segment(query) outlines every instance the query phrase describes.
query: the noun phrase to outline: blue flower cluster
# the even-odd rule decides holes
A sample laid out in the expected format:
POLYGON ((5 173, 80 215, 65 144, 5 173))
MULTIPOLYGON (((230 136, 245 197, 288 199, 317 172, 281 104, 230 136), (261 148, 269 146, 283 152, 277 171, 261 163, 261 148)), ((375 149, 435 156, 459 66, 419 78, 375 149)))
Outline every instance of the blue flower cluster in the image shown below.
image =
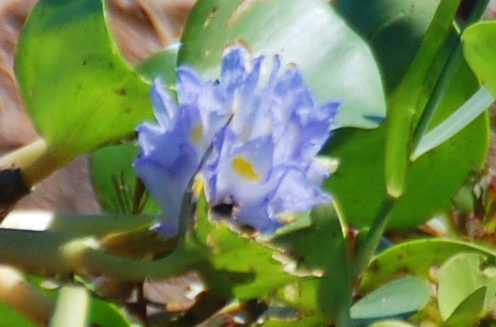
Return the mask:
POLYGON ((265 85, 260 85, 260 74, 263 57, 248 61, 246 52, 240 48, 233 48, 224 57, 219 79, 214 82, 205 80, 190 67, 178 67, 177 104, 157 80, 151 92, 157 123, 143 123, 138 128, 138 137, 141 153, 135 164, 135 170, 151 193, 161 205, 167 218, 161 225, 160 230, 167 236, 174 236, 177 232, 183 197, 193 178, 200 172, 206 184, 206 194, 211 206, 226 205, 233 207, 232 220, 237 223, 250 226, 264 233, 272 232, 281 225, 278 213, 302 211, 330 200, 330 196, 322 191, 319 187, 329 173, 315 161, 315 157, 329 136, 331 126, 339 104, 335 101, 317 107, 313 97, 296 68, 292 67, 280 75, 280 60, 274 56, 271 75, 265 85))

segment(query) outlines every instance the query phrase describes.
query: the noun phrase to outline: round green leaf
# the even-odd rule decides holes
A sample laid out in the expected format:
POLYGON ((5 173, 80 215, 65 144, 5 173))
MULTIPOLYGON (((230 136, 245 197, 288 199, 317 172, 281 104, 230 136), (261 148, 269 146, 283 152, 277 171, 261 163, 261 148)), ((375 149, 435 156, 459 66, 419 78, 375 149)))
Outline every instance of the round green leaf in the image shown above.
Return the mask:
POLYGON ((477 320, 478 320, 484 305, 484 299, 486 291, 486 287, 481 287, 472 293, 457 307, 455 311, 452 315, 442 326, 449 327, 471 327, 476 325, 477 320))
POLYGON ((140 79, 123 61, 110 37, 104 15, 104 9, 101 0, 41 0, 35 6, 27 19, 18 44, 15 69, 23 98, 30 116, 41 134, 45 139, 52 154, 60 164, 83 152, 93 149, 104 143, 112 141, 132 133, 137 123, 152 115, 148 92, 149 86, 140 79))
POLYGON ((88 319, 90 324, 97 326, 106 327, 130 327, 134 326, 131 323, 121 310, 115 305, 109 302, 104 301, 95 297, 90 298, 89 315, 88 319))
POLYGON ((398 244, 384 251, 374 258, 370 264, 363 277, 360 286, 360 292, 368 292, 394 278, 408 274, 417 276, 423 278, 429 277, 430 269, 435 265, 439 266, 447 260, 458 253, 465 252, 480 253, 487 257, 489 262, 496 262, 496 255, 491 251, 477 245, 465 242, 443 239, 422 239, 398 244))
MULTIPOLYGON (((409 164, 404 194, 397 202, 391 212, 388 228, 402 228, 415 227, 451 206, 450 200, 469 173, 480 168, 486 157, 489 139, 487 115, 485 113, 446 142, 415 160, 409 164)), ((368 226, 377 212, 385 195, 384 168, 384 156, 385 128, 382 126, 372 131, 365 130, 347 129, 337 130, 327 146, 326 155, 337 158, 339 162, 338 170, 326 181, 325 186, 333 196, 344 218, 347 222, 357 226, 368 226)), ((468 99, 476 88, 476 84, 467 67, 463 66, 449 87, 429 128, 436 126, 468 99)))
POLYGON ((336 9, 347 19, 351 26, 370 42, 375 54, 384 77, 386 88, 390 91, 399 83, 414 57, 436 9, 439 4, 440 0, 404 0, 400 1, 392 0, 336 0, 335 5, 336 9))
POLYGON ((485 308, 489 310, 495 305, 494 298, 496 294, 496 279, 493 273, 485 273, 481 266, 486 261, 486 257, 479 253, 461 253, 451 258, 440 267, 438 277, 439 282, 438 291, 438 302, 441 315, 444 320, 447 320, 464 301, 474 292, 482 287, 486 288, 486 295, 483 303, 485 308))
POLYGON ((399 320, 384 320, 382 321, 376 322, 371 325, 367 326, 370 327, 415 327, 415 326, 409 323, 399 320))
POLYGON ((177 58, 178 48, 177 44, 173 44, 164 50, 157 53, 146 59, 139 64, 136 68, 140 75, 147 79, 151 82, 156 78, 161 78, 165 85, 170 86, 175 86, 176 80, 176 74, 175 70, 177 58))
POLYGON ((269 65, 273 54, 279 54, 284 64, 295 63, 301 71, 305 79, 321 103, 333 100, 341 101, 337 122, 337 126, 375 127, 385 114, 385 103, 380 75, 377 66, 369 48, 344 22, 328 3, 322 0, 284 0, 266 1, 262 0, 244 1, 203 0, 198 2, 190 15, 183 34, 183 45, 179 53, 179 64, 193 66, 212 78, 218 76, 219 66, 224 49, 230 45, 237 44, 245 47, 255 55, 265 55, 269 65))
POLYGON ((430 297, 430 293, 428 285, 426 281, 417 277, 408 276, 390 282, 380 287, 361 299, 351 307, 351 317, 354 319, 368 319, 383 318, 416 312, 422 309, 426 304, 430 297))
POLYGON ((464 48, 464 55, 471 68, 484 85, 486 85, 493 95, 496 96, 496 63, 494 59, 496 56, 496 21, 484 21, 472 25, 465 30, 462 36, 462 41, 464 48))
MULTIPOLYGON (((90 159, 91 176, 93 185, 101 204, 106 211, 117 213, 132 213, 136 201, 135 197, 137 184, 137 176, 132 166, 134 160, 137 156, 139 151, 137 144, 133 142, 123 144, 104 147, 92 153, 90 159)), ((141 202, 142 208, 141 212, 148 213, 160 213, 161 211, 157 203, 148 193, 144 193, 141 202)))

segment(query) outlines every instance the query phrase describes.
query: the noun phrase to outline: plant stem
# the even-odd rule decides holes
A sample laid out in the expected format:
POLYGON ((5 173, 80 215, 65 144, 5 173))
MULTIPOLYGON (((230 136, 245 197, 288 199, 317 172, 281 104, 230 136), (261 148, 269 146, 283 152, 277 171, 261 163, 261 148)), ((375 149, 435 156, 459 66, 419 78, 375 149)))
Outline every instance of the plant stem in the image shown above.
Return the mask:
POLYGON ((43 139, 39 139, 34 142, 20 148, 1 157, 0 158, 0 168, 24 168, 32 164, 45 152, 46 148, 46 143, 43 139))
POLYGON ((195 247, 187 246, 186 242, 181 243, 169 256, 154 260, 136 260, 117 256, 103 250, 95 239, 90 237, 75 239, 73 234, 47 231, 34 231, 0 229, 0 263, 11 265, 19 268, 26 272, 50 276, 59 275, 69 275, 73 273, 105 275, 117 279, 131 281, 140 281, 147 278, 154 279, 160 279, 179 275, 205 262, 205 254, 195 247))
POLYGON ((352 281, 356 282, 361 276, 364 271, 367 267, 376 250, 382 236, 387 225, 390 212, 395 202, 395 199, 386 195, 386 197, 384 198, 377 214, 373 221, 369 231, 363 244, 359 249, 352 266, 352 281))
POLYGON ((26 317, 40 326, 47 326, 53 311, 53 305, 52 301, 42 294, 34 287, 27 282, 19 271, 11 267, 5 266, 0 266, 0 299, 11 307, 22 313, 26 317))
POLYGON ((460 36, 464 28, 470 24, 480 19, 484 12, 488 4, 488 0, 481 1, 478 1, 468 19, 466 23, 463 24, 462 30, 457 36, 451 36, 450 40, 447 42, 450 53, 448 59, 443 68, 440 76, 434 87, 430 97, 415 129, 413 139, 412 154, 414 153, 421 139, 424 135, 444 95, 446 90, 449 86, 463 61, 463 55, 462 46, 460 40, 460 36))
POLYGON ((386 120, 385 173, 386 188, 388 195, 398 198, 403 194, 408 172, 410 149, 414 124, 424 107, 427 97, 430 92, 432 76, 437 67, 437 58, 443 51, 446 39, 450 34, 452 22, 461 0, 441 0, 425 36, 416 55, 403 79, 389 97, 388 102, 388 112, 386 120))
POLYGON ((54 315, 50 324, 51 327, 65 327, 69 326, 74 327, 85 327, 88 315, 89 299, 89 293, 83 286, 75 285, 66 285, 61 288, 58 299, 54 315))

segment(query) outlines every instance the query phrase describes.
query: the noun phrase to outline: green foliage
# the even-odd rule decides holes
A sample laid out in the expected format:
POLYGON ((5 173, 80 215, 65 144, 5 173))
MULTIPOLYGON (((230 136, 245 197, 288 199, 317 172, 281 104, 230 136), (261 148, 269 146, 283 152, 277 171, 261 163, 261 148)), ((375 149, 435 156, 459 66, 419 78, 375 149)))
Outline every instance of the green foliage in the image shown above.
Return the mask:
POLYGON ((284 247, 290 256, 298 260, 298 265, 305 270, 319 272, 320 278, 311 278, 307 281, 303 280, 288 286, 288 288, 279 293, 282 298, 299 308, 305 308, 309 311, 319 311, 329 316, 337 323, 344 326, 349 323, 349 314, 348 309, 351 304, 351 292, 350 261, 348 257, 347 243, 342 231, 342 227, 332 204, 319 206, 313 210, 310 217, 311 225, 279 236, 273 241, 277 244, 284 247), (312 309, 310 303, 315 303, 312 309))
POLYGON ((139 74, 151 82, 156 78, 161 78, 165 85, 171 86, 175 86, 176 78, 175 69, 176 65, 178 48, 176 47, 170 47, 155 54, 141 62, 136 68, 139 74))
POLYGON ((383 320, 385 321, 380 321, 372 324, 367 327, 414 327, 414 325, 407 323, 403 321, 397 320, 383 320))
POLYGON ((110 302, 99 299, 96 297, 91 297, 89 307, 89 315, 88 319, 89 323, 97 325, 103 327, 131 327, 133 326, 127 317, 123 313, 119 307, 114 304, 110 302))
POLYGON ((217 76, 221 57, 225 48, 231 45, 236 44, 246 47, 254 56, 263 54, 270 65, 272 55, 279 54, 284 64, 292 63, 296 64, 319 101, 339 100, 342 104, 337 119, 337 126, 373 127, 385 117, 385 104, 379 72, 373 57, 368 47, 344 22, 326 2, 321 0, 291 1, 278 0, 274 1, 240 1, 205 0, 198 2, 189 17, 182 39, 183 45, 179 53, 179 64, 191 65, 211 78, 217 76))
POLYGON ((486 21, 474 24, 465 30, 462 36, 462 40, 464 47, 464 54, 467 61, 474 72, 484 85, 486 85, 493 95, 494 97, 496 94, 496 65, 494 61, 496 54, 496 40, 494 36, 496 32, 496 22, 492 21, 486 21))
POLYGON ((422 136, 419 143, 414 150, 411 157, 414 160, 425 153, 437 147, 455 135, 476 119, 478 117, 494 102, 494 98, 489 92, 486 87, 482 87, 458 109, 441 123, 426 134, 422 136))
POLYGON ((391 317, 416 312, 422 309, 427 303, 430 297, 430 293, 428 285, 426 281, 417 277, 410 276, 406 276, 390 282, 378 288, 361 299, 352 306, 350 310, 352 319, 371 319, 391 317))
POLYGON ((372 48, 379 64, 386 88, 390 92, 396 87, 403 77, 411 63, 418 49, 431 21, 435 11, 440 2, 439 0, 405 0, 401 1, 387 0, 377 0, 372 2, 367 0, 336 0, 335 6, 339 13, 345 17, 351 26, 367 40, 372 48))
POLYGON ((490 250, 471 243, 437 238, 423 239, 400 243, 389 248, 374 258, 362 279, 360 286, 361 292, 367 292, 395 278, 406 275, 414 275, 423 278, 429 277, 431 272, 430 267, 439 266, 447 260, 458 253, 468 252, 481 254, 489 258, 489 262, 493 262, 496 258, 495 254, 490 250))
POLYGON ((454 312, 444 324, 443 326, 450 327, 470 327, 475 325, 479 317, 479 315, 484 306, 484 299, 486 291, 486 287, 481 287, 472 293, 458 306, 454 312))
MULTIPOLYGON (((471 171, 479 169, 486 157, 488 145, 487 113, 477 119, 449 140, 409 164, 404 194, 397 202, 392 210, 389 222, 389 228, 401 228, 414 227, 451 206, 451 198, 471 171)), ((338 169, 324 185, 332 193, 344 218, 348 223, 359 226, 366 226, 370 224, 385 195, 384 158, 384 144, 386 137, 385 126, 371 131, 365 130, 345 129, 335 132, 324 153, 340 161, 338 169)), ((434 128, 469 98, 477 86, 466 66, 462 66, 446 91, 437 111, 428 129, 434 128)))
POLYGON ((146 118, 151 118, 151 108, 148 93, 149 86, 140 79, 137 74, 124 63, 109 35, 101 0, 41 0, 35 6, 27 19, 20 38, 16 54, 16 74, 23 98, 31 118, 39 131, 48 143, 49 152, 58 165, 63 164, 77 155, 132 133, 137 123, 146 118))
MULTIPOLYGON (((202 0, 197 2, 185 26, 181 47, 169 47, 132 69, 122 59, 109 34, 102 0, 40 0, 30 13, 20 39, 16 56, 16 75, 29 114, 48 146, 44 156, 26 171, 45 170, 40 179, 79 154, 94 151, 90 157, 92 181, 105 212, 95 217, 56 215, 48 231, 40 232, 1 229, 1 263, 13 264, 35 273, 65 276, 81 273, 90 279, 96 274, 133 282, 176 275, 194 269, 206 283, 209 295, 230 303, 258 300, 269 308, 255 325, 270 327, 334 325, 340 327, 374 322, 370 327, 411 327, 410 322, 386 319, 413 314, 410 321, 429 319, 453 327, 473 326, 496 306, 495 252, 468 242, 435 238, 400 242, 374 257, 361 277, 352 268, 362 261, 350 255, 354 239, 345 236, 350 227, 369 227, 368 235, 382 236, 381 223, 388 221, 388 229, 411 229, 451 207, 451 198, 466 180, 465 190, 472 195, 473 184, 465 179, 485 162, 489 140, 488 119, 485 109, 496 95, 496 22, 475 23, 463 32, 463 53, 477 80, 463 60, 458 36, 452 28, 459 1, 336 0, 332 6, 325 0, 202 0), (214 218, 204 195, 196 199, 195 220, 189 227, 186 238, 164 240, 151 229, 160 208, 147 194, 131 166, 139 152, 132 133, 139 122, 152 119, 148 83, 160 77, 171 92, 175 93, 176 65, 190 65, 208 78, 217 77, 222 55, 230 45, 242 45, 254 56, 265 55, 262 79, 266 79, 273 55, 280 55, 283 65, 296 64, 320 103, 335 99, 341 102, 335 133, 322 155, 338 160, 338 169, 324 185, 335 201, 299 215, 297 220, 270 238, 251 234, 214 218), (382 203, 391 204, 392 211, 377 215, 382 203), (285 316, 269 313, 276 308, 292 313, 285 316), (127 143, 101 147, 127 137, 127 143), (388 107, 387 124, 379 125, 386 115, 386 102, 388 107), (386 87, 386 100, 381 79, 386 87)), ((91 295, 88 322, 103 327, 129 327, 133 325, 118 305, 91 295)), ((0 301, 0 326, 32 326, 7 305, 0 301)), ((467 22, 477 19, 486 2, 478 2, 467 22)), ((358 253, 374 252, 375 245, 358 243, 358 253)))
POLYGON ((195 226, 190 238, 194 245, 206 249, 211 266, 206 265, 200 268, 212 292, 228 299, 234 296, 241 299, 250 299, 261 296, 290 282, 296 280, 296 277, 283 272, 283 265, 274 258, 274 250, 248 237, 243 236, 233 231, 222 222, 210 222, 208 216, 208 205, 205 198, 201 196, 197 205, 197 218, 195 222, 195 226))
POLYGON ((160 209, 158 205, 146 192, 143 185, 139 183, 137 176, 133 169, 132 164, 137 155, 139 150, 137 144, 130 142, 124 144, 104 147, 92 153, 90 157, 91 176, 94 188, 102 205, 108 212, 129 214, 132 213, 159 213, 160 209))
MULTIPOLYGON (((440 267, 439 274, 438 302, 441 315, 444 320, 449 320, 454 315, 456 310, 461 306, 463 301, 467 300, 476 291, 483 288, 485 296, 480 310, 476 311, 475 317, 482 312, 491 310, 495 306, 496 286, 495 267, 481 267, 487 258, 479 253, 459 253, 446 262, 440 267)), ((469 311, 473 311, 472 307, 469 311)))
POLYGON ((0 327, 10 327, 14 326, 19 327, 35 327, 39 325, 29 320, 25 317, 19 312, 11 307, 7 304, 0 300, 0 312, 1 316, 0 321, 0 327))

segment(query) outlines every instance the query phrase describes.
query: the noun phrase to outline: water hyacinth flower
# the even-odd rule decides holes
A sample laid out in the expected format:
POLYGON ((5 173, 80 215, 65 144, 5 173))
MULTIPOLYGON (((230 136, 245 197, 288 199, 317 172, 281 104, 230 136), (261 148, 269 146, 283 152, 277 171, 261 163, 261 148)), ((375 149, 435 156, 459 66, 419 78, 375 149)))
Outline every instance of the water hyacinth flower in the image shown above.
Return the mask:
POLYGON ((232 122, 216 136, 214 157, 202 170, 207 182, 207 194, 211 205, 231 204, 234 209, 232 218, 241 224, 250 226, 262 232, 272 232, 282 224, 277 217, 280 213, 302 211, 330 200, 330 196, 322 191, 320 185, 329 173, 315 161, 315 157, 329 137, 330 129, 338 106, 338 102, 331 102, 321 106, 317 106, 311 92, 305 84, 302 77, 296 68, 290 68, 279 77, 280 61, 276 56, 273 61, 273 69, 267 84, 262 88, 258 85, 261 58, 254 59, 252 71, 234 101, 232 122))
POLYGON ((198 172, 200 163, 213 140, 214 136, 226 122, 228 113, 229 93, 224 89, 229 87, 229 82, 221 86, 205 81, 194 71, 186 67, 177 69, 177 91, 178 105, 158 79, 151 89, 151 95, 156 123, 145 122, 137 127, 140 156, 135 160, 134 167, 135 171, 145 184, 148 190, 161 206, 167 219, 162 222, 158 229, 166 236, 174 236, 177 232, 183 197, 194 176, 198 172))
POLYGON ((259 79, 263 56, 247 62, 245 50, 233 47, 224 57, 219 78, 216 82, 203 80, 193 69, 185 67, 178 68, 177 105, 159 83, 155 83, 151 92, 157 123, 144 123, 137 128, 141 153, 135 164, 136 171, 151 193, 161 205, 167 217, 160 228, 168 237, 176 234, 183 195, 195 174, 200 170, 206 183, 207 198, 212 207, 226 205, 234 207, 232 221, 250 226, 262 232, 273 232, 281 223, 278 218, 279 213, 301 211, 330 200, 329 195, 320 190, 320 184, 328 175, 327 171, 316 163, 315 157, 329 136, 330 129, 338 104, 333 102, 317 107, 311 92, 305 85, 302 77, 294 66, 279 76, 280 62, 276 56, 273 61, 273 69, 268 81, 263 86, 259 79), (202 158, 208 155, 203 165, 202 158))

